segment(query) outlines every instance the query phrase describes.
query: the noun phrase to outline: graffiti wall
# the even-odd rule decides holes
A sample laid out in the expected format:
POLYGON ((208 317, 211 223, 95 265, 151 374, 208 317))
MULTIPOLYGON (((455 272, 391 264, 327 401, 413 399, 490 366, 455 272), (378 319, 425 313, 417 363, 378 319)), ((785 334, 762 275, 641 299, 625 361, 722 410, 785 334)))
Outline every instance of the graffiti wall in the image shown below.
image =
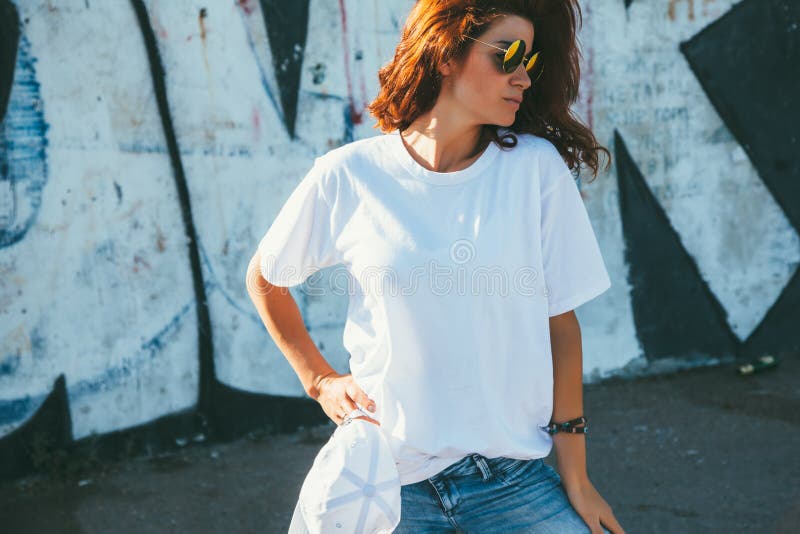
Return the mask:
MULTIPOLYGON (((114 444, 127 435, 150 447, 165 447, 177 440, 233 437, 265 421, 282 430, 320 419, 321 415, 268 335, 245 293, 244 274, 255 247, 285 199, 318 155, 353 140, 379 134, 365 107, 377 93, 377 70, 390 59, 413 0, 224 1, 200 3, 183 0, 0 1, 0 477, 30 468, 29 441, 44 433, 54 444, 67 444, 101 434, 114 444)), ((612 278, 612 289, 580 309, 586 379, 650 372, 800 348, 796 311, 800 298, 800 173, 797 136, 800 45, 800 6, 791 0, 595 0, 583 3, 583 78, 578 112, 614 155, 611 172, 580 186, 612 278)), ((347 297, 313 293, 292 288, 313 339, 333 366, 346 373, 349 359, 341 344, 347 297)))

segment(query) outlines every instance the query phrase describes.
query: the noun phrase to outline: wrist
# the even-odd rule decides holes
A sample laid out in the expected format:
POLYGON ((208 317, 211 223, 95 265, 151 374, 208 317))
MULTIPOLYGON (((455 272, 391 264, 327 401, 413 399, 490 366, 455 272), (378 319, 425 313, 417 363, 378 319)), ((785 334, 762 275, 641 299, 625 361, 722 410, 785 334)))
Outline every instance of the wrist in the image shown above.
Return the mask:
POLYGON ((576 469, 560 473, 561 482, 564 487, 568 489, 580 489, 591 485, 588 475, 585 469, 576 469))
POLYGON ((330 375, 336 374, 336 371, 334 370, 316 376, 312 379, 310 387, 306 391, 307 393, 312 399, 317 400, 321 392, 321 388, 326 378, 330 377, 330 375))
POLYGON ((560 433, 585 434, 588 430, 587 424, 589 419, 584 416, 580 416, 570 420, 561 422, 557 422, 552 419, 548 425, 540 427, 545 431, 552 435, 560 433))

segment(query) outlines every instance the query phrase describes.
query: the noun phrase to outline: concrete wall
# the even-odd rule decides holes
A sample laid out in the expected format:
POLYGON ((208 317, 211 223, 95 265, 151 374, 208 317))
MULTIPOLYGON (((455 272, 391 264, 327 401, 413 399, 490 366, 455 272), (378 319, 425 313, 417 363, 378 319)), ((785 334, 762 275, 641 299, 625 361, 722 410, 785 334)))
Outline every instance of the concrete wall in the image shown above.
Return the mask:
MULTIPOLYGON (((0 476, 26 469, 31 440, 44 433, 53 447, 96 435, 134 438, 146 446, 167 447, 177 438, 232 437, 264 421, 284 430, 321 417, 264 329, 244 290, 244 271, 257 242, 314 157, 344 143, 378 133, 364 108, 377 92, 377 69, 390 59, 412 0, 319 0, 282 3, 272 0, 0 1, 0 462, 0 476)), ((797 161, 798 76, 800 8, 792 0, 594 0, 584 3, 582 95, 577 111, 614 155, 612 172, 581 188, 612 277, 612 289, 580 309, 587 379, 651 372, 800 347, 796 310, 800 295, 800 168, 797 161)), ((347 371, 347 356, 340 342, 347 303, 345 296, 317 296, 293 289, 313 338, 336 369, 347 371)))

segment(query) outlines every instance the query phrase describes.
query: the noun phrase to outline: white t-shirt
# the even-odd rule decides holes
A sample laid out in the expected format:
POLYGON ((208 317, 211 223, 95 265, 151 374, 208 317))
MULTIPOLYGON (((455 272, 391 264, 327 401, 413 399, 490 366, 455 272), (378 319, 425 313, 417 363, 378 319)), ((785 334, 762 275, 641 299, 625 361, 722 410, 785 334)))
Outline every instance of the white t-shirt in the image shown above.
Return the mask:
POLYGON ((552 360, 548 318, 571 310, 609 289, 610 279, 575 180, 555 147, 546 139, 529 134, 517 134, 518 146, 504 150, 492 142, 467 169, 443 173, 427 170, 412 158, 397 131, 348 143, 319 157, 288 199, 259 244, 262 276, 276 286, 293 286, 321 268, 341 264, 331 272, 333 287, 350 295, 343 340, 354 379, 377 404, 376 416, 392 447, 403 485, 426 479, 470 453, 528 459, 547 457, 552 446, 551 436, 539 427, 550 422, 553 400, 552 360))

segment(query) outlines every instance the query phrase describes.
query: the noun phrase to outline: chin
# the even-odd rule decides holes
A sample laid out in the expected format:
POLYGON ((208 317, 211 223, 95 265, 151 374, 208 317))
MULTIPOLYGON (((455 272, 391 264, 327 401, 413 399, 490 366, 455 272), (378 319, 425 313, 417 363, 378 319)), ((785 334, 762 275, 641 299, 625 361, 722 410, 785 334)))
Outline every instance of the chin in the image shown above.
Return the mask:
POLYGON ((515 114, 509 118, 504 120, 497 123, 498 126, 507 127, 509 127, 514 124, 514 123, 516 119, 515 114))
POLYGON ((514 124, 516 120, 516 113, 509 114, 507 113, 498 114, 493 117, 485 122, 485 124, 490 124, 501 127, 508 127, 514 124))

